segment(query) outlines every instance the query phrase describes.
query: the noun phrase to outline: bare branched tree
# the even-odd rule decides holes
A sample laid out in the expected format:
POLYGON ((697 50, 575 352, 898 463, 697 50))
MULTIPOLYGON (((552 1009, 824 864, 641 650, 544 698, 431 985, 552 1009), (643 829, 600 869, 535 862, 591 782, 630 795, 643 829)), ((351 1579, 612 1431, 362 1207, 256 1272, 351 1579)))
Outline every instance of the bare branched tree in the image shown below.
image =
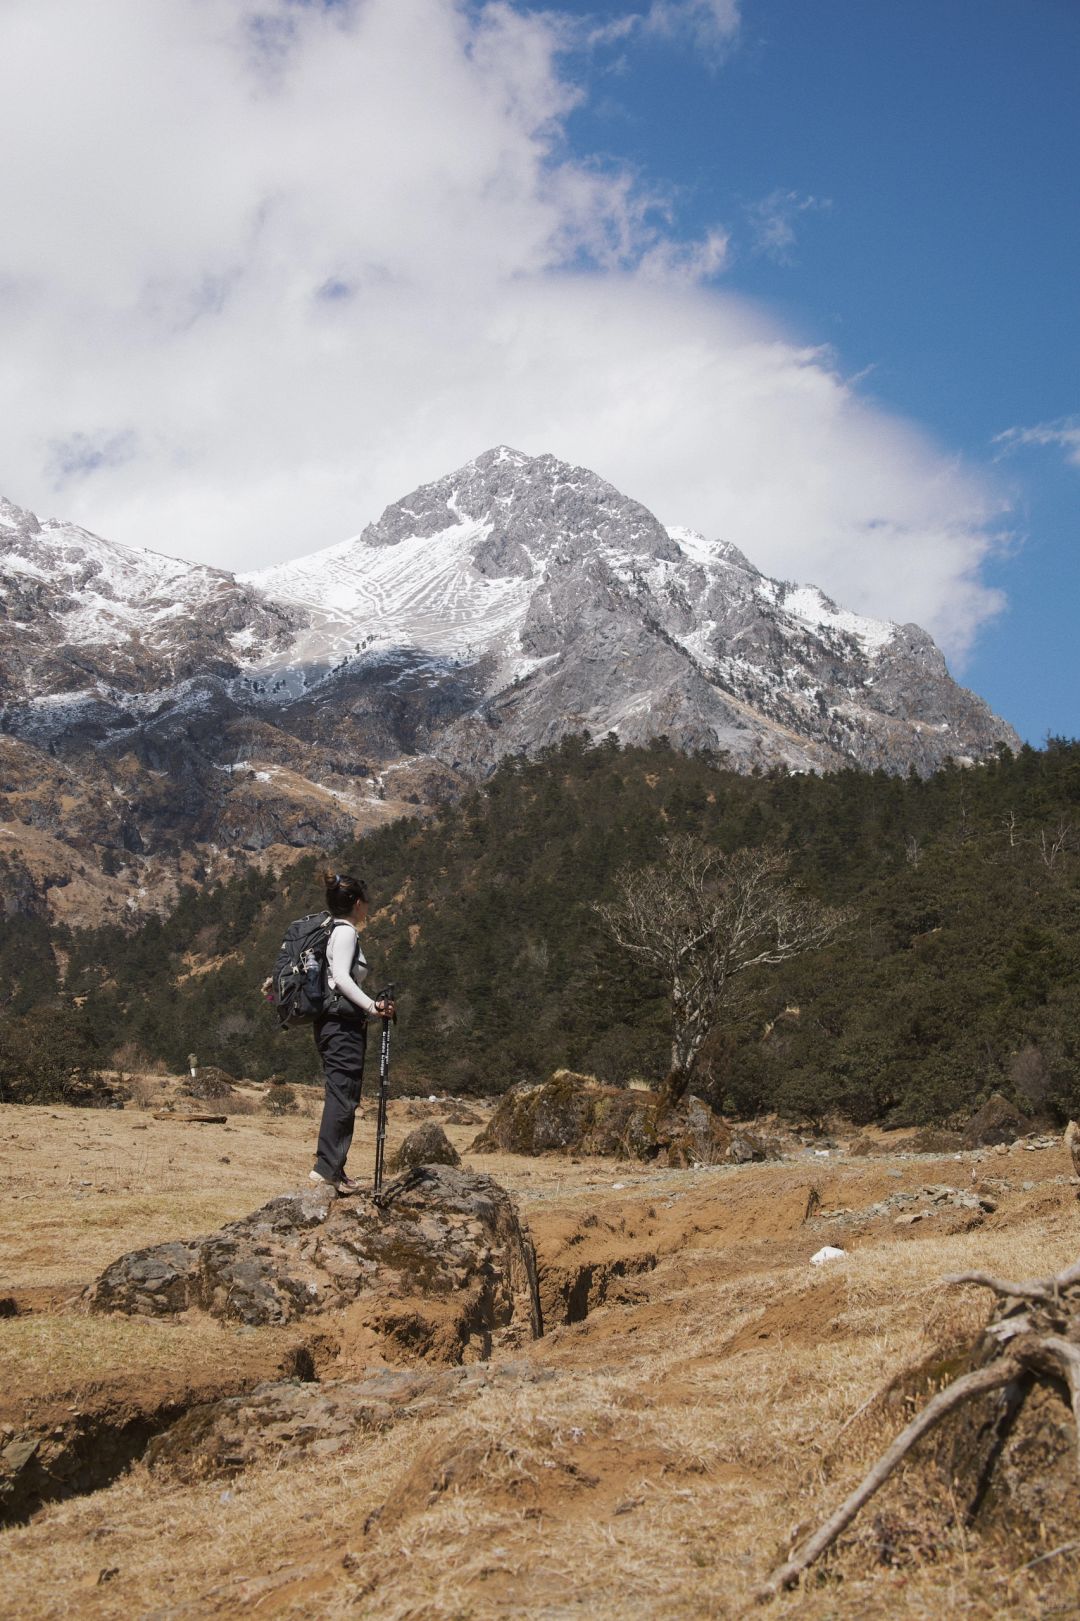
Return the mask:
POLYGON ((1061 816, 1056 827, 1051 833, 1044 830, 1040 833, 1040 852, 1042 861, 1047 868, 1052 871, 1059 856, 1071 847, 1073 830, 1071 824, 1061 816))
POLYGON ((789 878, 786 857, 774 851, 746 849, 728 855, 694 837, 684 835, 665 838, 660 858, 648 868, 623 868, 616 877, 616 899, 596 908, 615 940, 630 957, 662 980, 671 998, 672 1026, 671 1070, 664 1089, 672 1102, 686 1091, 704 1041, 717 1026, 736 977, 750 969, 787 960, 829 943, 849 921, 849 915, 802 894, 789 878))

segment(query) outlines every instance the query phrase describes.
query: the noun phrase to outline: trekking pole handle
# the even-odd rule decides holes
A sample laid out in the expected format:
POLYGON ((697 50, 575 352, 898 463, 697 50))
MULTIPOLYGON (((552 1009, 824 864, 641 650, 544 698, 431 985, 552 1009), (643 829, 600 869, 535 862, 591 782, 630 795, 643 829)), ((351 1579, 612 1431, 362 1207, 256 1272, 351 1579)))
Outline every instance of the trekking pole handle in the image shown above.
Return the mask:
MULTIPOLYGON (((390 983, 376 995, 375 1001, 384 1005, 393 1005, 395 985, 390 983)), ((385 1021, 390 1017, 395 1025, 397 1021, 396 1006, 391 1017, 384 1013, 379 1015, 385 1021)))

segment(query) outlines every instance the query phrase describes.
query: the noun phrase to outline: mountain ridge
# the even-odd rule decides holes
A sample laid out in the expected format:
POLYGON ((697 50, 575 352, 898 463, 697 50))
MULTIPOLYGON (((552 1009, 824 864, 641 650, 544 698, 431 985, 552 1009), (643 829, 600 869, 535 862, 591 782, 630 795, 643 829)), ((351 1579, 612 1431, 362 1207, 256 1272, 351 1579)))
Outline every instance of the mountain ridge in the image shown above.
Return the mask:
POLYGON ((951 680, 942 654, 922 629, 851 613, 817 587, 769 579, 732 544, 664 525, 647 509, 586 468, 498 446, 395 502, 354 538, 268 569, 237 574, 102 540, 86 531, 0 502, 0 755, 7 763, 8 832, 29 826, 101 865, 103 849, 141 859, 195 849, 269 862, 446 798, 512 753, 532 753, 577 730, 634 744, 663 733, 677 747, 722 753, 738 769, 832 770, 847 765, 927 773, 950 757, 967 764, 1020 740, 980 699, 951 680), (80 781, 93 817, 72 808, 80 781), (34 753, 46 756, 34 785, 34 753))

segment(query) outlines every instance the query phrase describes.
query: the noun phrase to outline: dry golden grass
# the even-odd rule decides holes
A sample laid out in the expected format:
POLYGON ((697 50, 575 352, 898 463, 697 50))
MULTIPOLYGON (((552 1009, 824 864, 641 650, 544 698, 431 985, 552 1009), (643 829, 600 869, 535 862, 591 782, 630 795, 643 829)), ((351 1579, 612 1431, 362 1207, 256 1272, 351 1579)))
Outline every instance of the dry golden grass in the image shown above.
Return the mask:
MULTIPOLYGON (((839 1431, 890 1376, 978 1327, 987 1309, 978 1290, 945 1290, 942 1275, 978 1266, 1012 1276, 1056 1271, 1080 1251, 1080 1221, 1063 1154, 1054 1151, 996 1159, 992 1169, 1013 1183, 997 1214, 970 1230, 949 1230, 946 1218, 898 1230, 888 1216, 847 1238, 824 1222, 803 1228, 794 1213, 812 1181, 826 1204, 863 1208, 888 1189, 970 1178, 970 1163, 902 1161, 675 1173, 493 1156, 474 1162, 516 1190, 547 1268, 648 1249, 658 1262, 623 1295, 532 1346, 527 1358, 553 1374, 547 1382, 491 1385, 470 1402, 359 1440, 344 1456, 282 1468, 266 1463, 231 1481, 167 1486, 141 1468, 95 1495, 48 1508, 2 1539, 8 1612, 26 1617, 372 1616, 384 1621, 562 1617, 675 1618, 797 1615, 804 1620, 1029 1617, 1080 1614, 1080 1571, 1074 1554, 1022 1569, 1041 1549, 1002 1548, 944 1526, 946 1505, 930 1505, 923 1554, 896 1567, 880 1566, 857 1528, 803 1589, 756 1611, 752 1593, 794 1533, 839 1503, 892 1430, 888 1413, 839 1431), (852 1245, 846 1260, 818 1270, 806 1265, 811 1250, 833 1238, 852 1245)), ((307 1171, 312 1122, 261 1118, 210 1129, 159 1124, 145 1151, 172 1182, 168 1194, 119 1188, 66 1205, 53 1224, 30 1167, 3 1162, 22 1194, 0 1236, 0 1254, 16 1253, 25 1211, 42 1258, 20 1264, 27 1287, 47 1274, 82 1279, 128 1245, 201 1229, 243 1212, 307 1171)), ((48 1362, 67 1380, 103 1378, 125 1366, 176 1370, 170 1346, 186 1341, 201 1362, 260 1339, 197 1321, 177 1327, 104 1319, 80 1342, 85 1325, 64 1312, 0 1324, 7 1385, 48 1362)), ((140 1152, 131 1114, 98 1120, 41 1110, 87 1166, 140 1152)), ((0 1112, 0 1147, 35 1136, 38 1110, 0 1112)), ((416 1122, 395 1112, 392 1143, 416 1122)), ((359 1131, 360 1164, 370 1151, 371 1123, 359 1131)), ((461 1148, 476 1128, 449 1128, 461 1148)))
MULTIPOLYGON (((25 1315, 3 1323, 0 1344, 0 1412, 5 1413, 23 1403, 72 1399, 88 1394, 95 1399, 110 1391, 120 1398, 127 1386, 147 1400, 192 1384, 203 1373, 234 1367, 255 1350, 246 1331, 198 1316, 179 1321, 88 1315, 75 1319, 70 1312, 25 1315)), ((260 1335, 260 1362, 282 1357, 290 1335, 260 1335)))

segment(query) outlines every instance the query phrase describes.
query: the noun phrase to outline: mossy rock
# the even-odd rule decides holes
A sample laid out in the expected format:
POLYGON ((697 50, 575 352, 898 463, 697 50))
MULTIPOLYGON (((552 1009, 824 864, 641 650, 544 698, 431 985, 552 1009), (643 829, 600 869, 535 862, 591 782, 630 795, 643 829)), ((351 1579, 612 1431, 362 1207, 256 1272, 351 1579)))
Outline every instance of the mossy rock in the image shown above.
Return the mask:
POLYGON ((178 1090, 183 1095, 202 1100, 214 1100, 228 1097, 232 1095, 237 1084, 234 1078, 216 1066, 205 1066, 198 1069, 195 1078, 190 1077, 181 1084, 178 1090))
POLYGON ((662 1161, 675 1166, 716 1163, 726 1159, 732 1132, 701 1100, 690 1097, 672 1106, 655 1094, 602 1086, 592 1077, 561 1070, 542 1086, 524 1085, 505 1093, 487 1127, 472 1143, 471 1152, 509 1152, 523 1155, 558 1154, 589 1154, 662 1161))
POLYGON ((400 1171, 423 1165, 437 1164, 459 1166, 461 1162, 458 1152, 450 1141, 441 1125, 433 1121, 428 1121, 408 1134, 401 1144, 392 1162, 392 1169, 400 1171))

